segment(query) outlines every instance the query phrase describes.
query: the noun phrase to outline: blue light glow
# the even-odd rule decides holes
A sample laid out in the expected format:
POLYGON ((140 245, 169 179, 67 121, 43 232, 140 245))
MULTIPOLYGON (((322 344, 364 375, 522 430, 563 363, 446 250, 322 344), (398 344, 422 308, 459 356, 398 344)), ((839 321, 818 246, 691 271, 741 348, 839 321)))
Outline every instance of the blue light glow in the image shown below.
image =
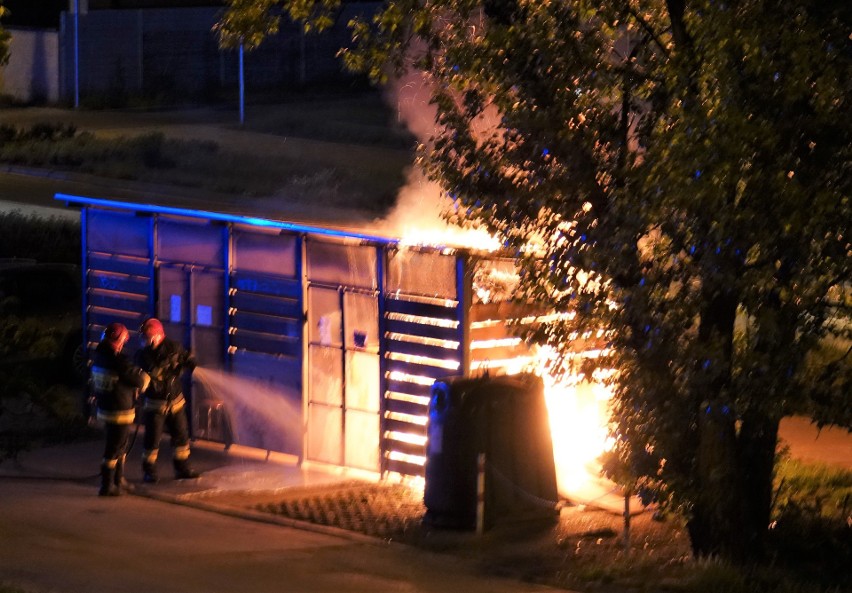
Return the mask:
POLYGON ((66 205, 95 206, 157 214, 162 214, 204 219, 213 221, 237 223, 266 228, 273 228, 300 233, 308 233, 325 236, 356 239, 383 244, 397 245, 400 239, 395 239, 353 232, 272 220, 254 217, 219 213, 215 212, 158 205, 144 204, 78 196, 56 193, 54 199, 64 201, 66 205))

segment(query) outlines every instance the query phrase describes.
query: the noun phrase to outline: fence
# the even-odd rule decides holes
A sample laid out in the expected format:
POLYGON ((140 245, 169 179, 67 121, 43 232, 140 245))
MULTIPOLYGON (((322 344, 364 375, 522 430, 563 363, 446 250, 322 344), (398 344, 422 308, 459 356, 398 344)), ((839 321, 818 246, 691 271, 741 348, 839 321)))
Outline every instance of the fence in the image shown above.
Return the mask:
MULTIPOLYGON (((213 27, 221 14, 218 8, 176 8, 171 9, 93 10, 85 14, 62 13, 58 30, 12 29, 11 59, 3 71, 3 92, 23 100, 72 101, 77 88, 83 102, 88 97, 146 93, 203 98, 218 90, 238 85, 238 52, 219 50, 213 27)), ((261 47, 245 55, 245 85, 250 90, 297 87, 308 84, 333 81, 348 77, 336 56, 337 50, 349 41, 348 20, 357 14, 370 14, 379 3, 358 3, 345 8, 333 29, 318 35, 304 35, 294 23, 283 21, 279 34, 267 40, 261 47)))

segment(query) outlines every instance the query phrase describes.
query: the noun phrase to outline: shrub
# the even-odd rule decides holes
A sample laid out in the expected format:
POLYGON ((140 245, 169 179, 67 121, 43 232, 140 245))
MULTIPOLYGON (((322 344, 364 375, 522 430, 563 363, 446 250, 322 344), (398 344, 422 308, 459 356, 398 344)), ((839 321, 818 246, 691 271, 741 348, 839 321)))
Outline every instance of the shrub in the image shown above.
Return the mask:
POLYGON ((0 214, 0 258, 23 258, 32 259, 42 262, 79 264, 81 249, 81 231, 79 222, 57 217, 44 218, 33 215, 26 215, 17 210, 0 214))

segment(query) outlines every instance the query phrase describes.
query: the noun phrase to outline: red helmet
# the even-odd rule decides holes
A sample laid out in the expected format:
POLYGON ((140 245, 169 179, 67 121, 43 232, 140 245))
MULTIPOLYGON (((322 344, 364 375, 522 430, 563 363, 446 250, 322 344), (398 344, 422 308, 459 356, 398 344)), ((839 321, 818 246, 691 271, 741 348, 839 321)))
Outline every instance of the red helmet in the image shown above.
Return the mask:
POLYGON ((162 324, 157 318, 149 318, 144 322, 140 328, 140 333, 145 337, 146 341, 150 342, 156 338, 159 342, 159 339, 165 337, 164 329, 162 324))
POLYGON ((105 328, 102 339, 114 346, 122 346, 129 339, 129 333, 125 325, 117 322, 111 323, 105 328))

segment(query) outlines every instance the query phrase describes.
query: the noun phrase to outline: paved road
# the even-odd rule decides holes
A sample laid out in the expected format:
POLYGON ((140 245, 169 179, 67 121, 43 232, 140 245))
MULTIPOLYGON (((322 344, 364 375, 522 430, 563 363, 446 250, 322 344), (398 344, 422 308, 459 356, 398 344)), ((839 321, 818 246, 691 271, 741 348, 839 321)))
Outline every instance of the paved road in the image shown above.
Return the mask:
POLYGON ((479 575, 474 567, 462 561, 394 544, 372 543, 274 525, 269 525, 134 496, 106 499, 95 496, 92 484, 62 481, 1 478, 0 491, 0 582, 35 592, 70 593, 288 593, 415 593, 419 592, 514 593, 550 591, 545 587, 479 575))

